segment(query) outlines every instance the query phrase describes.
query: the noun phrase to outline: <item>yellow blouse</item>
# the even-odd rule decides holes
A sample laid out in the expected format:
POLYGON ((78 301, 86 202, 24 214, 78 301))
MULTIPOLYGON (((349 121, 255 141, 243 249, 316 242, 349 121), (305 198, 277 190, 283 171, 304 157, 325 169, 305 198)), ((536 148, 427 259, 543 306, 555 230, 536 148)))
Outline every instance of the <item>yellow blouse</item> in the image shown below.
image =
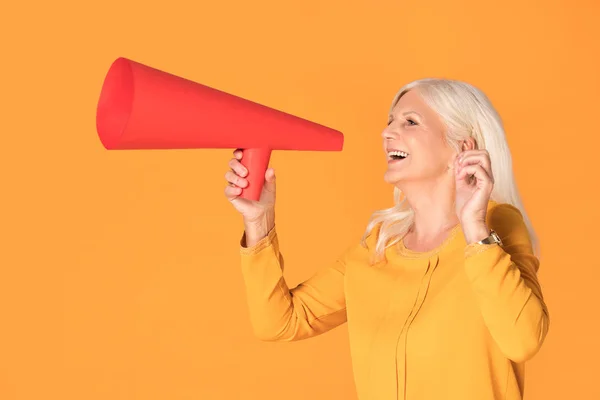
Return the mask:
POLYGON ((499 234, 504 244, 467 245, 460 224, 455 227, 446 241, 434 250, 422 253, 408 250, 400 240, 399 246, 387 248, 387 262, 369 266, 368 261, 379 230, 378 225, 367 238, 368 250, 359 244, 352 245, 332 263, 322 268, 306 281, 290 289, 283 278, 284 259, 279 249, 276 228, 252 247, 245 247, 245 231, 240 242, 241 263, 252 325, 257 338, 267 341, 290 341, 308 338, 325 332, 347 322, 355 385, 359 400, 499 399, 514 400, 524 398, 524 362, 537 353, 548 331, 549 316, 536 275, 540 261, 534 256, 529 235, 520 211, 511 205, 489 201, 487 217, 487 226, 499 234))

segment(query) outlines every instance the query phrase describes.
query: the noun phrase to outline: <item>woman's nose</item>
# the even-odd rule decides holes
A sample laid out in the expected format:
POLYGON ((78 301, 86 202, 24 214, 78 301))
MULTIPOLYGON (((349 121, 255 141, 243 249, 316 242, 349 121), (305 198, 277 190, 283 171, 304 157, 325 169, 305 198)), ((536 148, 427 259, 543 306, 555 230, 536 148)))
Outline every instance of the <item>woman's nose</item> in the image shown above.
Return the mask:
POLYGON ((394 133, 391 129, 390 131, 389 127, 382 131, 382 137, 385 139, 394 139, 396 136, 397 138, 397 133, 394 133))

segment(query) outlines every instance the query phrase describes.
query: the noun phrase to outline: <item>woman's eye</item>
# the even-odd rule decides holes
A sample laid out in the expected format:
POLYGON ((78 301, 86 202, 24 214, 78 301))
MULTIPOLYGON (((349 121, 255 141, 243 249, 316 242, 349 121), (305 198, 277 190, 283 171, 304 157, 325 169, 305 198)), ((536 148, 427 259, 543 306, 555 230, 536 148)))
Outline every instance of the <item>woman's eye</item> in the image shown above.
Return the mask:
POLYGON ((410 125, 417 125, 413 120, 409 119, 406 120, 408 121, 410 125))

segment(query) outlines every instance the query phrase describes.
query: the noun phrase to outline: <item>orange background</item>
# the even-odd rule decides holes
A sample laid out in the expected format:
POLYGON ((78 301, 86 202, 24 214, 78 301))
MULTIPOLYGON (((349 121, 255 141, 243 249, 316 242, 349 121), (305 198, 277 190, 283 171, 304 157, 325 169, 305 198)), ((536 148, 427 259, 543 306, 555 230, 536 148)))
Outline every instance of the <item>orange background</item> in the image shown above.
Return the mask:
POLYGON ((224 198, 225 174, 232 149, 110 152, 103 149, 95 130, 95 108, 104 75, 115 58, 122 55, 175 74, 341 130, 346 135, 343 152, 275 152, 270 160, 278 175, 277 219, 282 249, 288 261, 285 276, 290 286, 298 283, 335 258, 349 243, 359 240, 371 212, 392 205, 392 188, 382 180, 386 166, 380 144, 390 100, 401 85, 419 77, 438 76, 466 80, 485 90, 503 117, 514 159, 515 174, 528 211, 542 241, 541 280, 551 315, 551 330, 542 351, 527 366, 526 399, 600 399, 598 284, 600 277, 596 229, 600 224, 598 201, 598 140, 600 5, 594 1, 390 1, 216 2, 210 1, 106 2, 14 2, 2 6, 2 38, 0 130, 2 134, 2 223, 0 293, 0 399, 26 399, 355 399, 346 326, 309 340, 293 343, 262 343, 251 335, 237 250, 243 227, 241 218, 224 198))

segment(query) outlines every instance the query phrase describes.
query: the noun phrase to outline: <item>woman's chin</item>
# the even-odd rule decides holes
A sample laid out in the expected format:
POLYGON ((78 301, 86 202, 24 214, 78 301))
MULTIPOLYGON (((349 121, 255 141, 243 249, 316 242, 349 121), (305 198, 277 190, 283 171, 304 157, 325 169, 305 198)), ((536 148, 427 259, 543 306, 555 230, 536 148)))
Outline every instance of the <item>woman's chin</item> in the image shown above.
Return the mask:
POLYGON ((387 183, 391 184, 395 184, 399 182, 403 179, 404 174, 398 171, 388 170, 384 173, 384 181, 387 183))

